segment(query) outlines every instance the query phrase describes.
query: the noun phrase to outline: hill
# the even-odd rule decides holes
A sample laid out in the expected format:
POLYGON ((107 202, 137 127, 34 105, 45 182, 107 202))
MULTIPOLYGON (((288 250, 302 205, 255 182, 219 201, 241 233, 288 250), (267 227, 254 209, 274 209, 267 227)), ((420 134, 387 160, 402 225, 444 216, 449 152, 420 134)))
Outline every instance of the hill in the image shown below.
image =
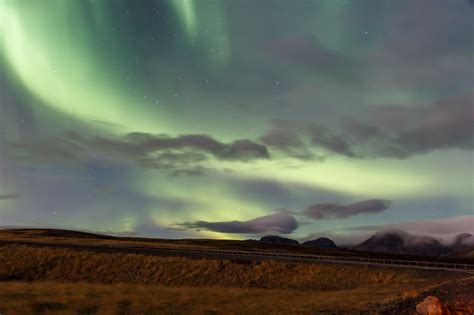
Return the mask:
POLYGON ((302 245, 320 248, 337 248, 336 244, 331 240, 327 238, 324 237, 320 237, 320 238, 313 240, 305 241, 302 245))
POLYGON ((431 256, 442 256, 458 252, 467 252, 473 249, 474 245, 474 239, 472 235, 468 233, 463 233, 456 236, 452 243, 445 245, 438 240, 434 238, 427 236, 412 235, 402 231, 394 231, 392 232, 379 232, 375 234, 368 239, 352 247, 355 250, 379 252, 403 254, 407 254, 431 256))
POLYGON ((292 245, 299 245, 299 242, 295 240, 275 235, 267 235, 269 236, 265 236, 261 237, 259 241, 263 243, 277 244, 292 245))

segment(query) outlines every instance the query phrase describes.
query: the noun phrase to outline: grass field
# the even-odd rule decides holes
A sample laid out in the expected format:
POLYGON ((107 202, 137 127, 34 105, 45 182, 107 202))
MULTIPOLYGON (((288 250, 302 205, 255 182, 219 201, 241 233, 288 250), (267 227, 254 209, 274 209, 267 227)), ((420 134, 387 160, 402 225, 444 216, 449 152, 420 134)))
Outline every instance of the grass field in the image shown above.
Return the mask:
POLYGON ((406 270, 347 265, 288 263, 271 261, 251 262, 234 262, 227 260, 200 260, 175 257, 150 256, 137 254, 105 253, 52 248, 38 248, 21 245, 0 246, 0 281, 56 281, 110 283, 129 283, 154 284, 172 286, 211 286, 215 285, 233 287, 310 290, 332 290, 351 289, 363 286, 375 286, 413 284, 428 285, 440 279, 448 279, 461 276, 461 274, 448 274, 441 272, 422 270, 406 270))
POLYGON ((398 287, 395 292, 393 286, 374 288, 361 288, 331 291, 314 291, 234 288, 214 286, 208 287, 168 287, 152 285, 141 285, 123 284, 107 285, 84 283, 18 282, 0 283, 0 313, 5 314, 170 314, 291 314, 297 313, 340 314, 360 314, 364 311, 376 313, 380 309, 378 303, 382 305, 401 298, 415 294, 413 287, 409 285, 398 287))
POLYGON ((443 293, 441 284, 456 284, 455 288, 464 288, 456 294, 464 298, 455 303, 467 309, 474 296, 470 293, 474 280, 465 283, 465 288, 456 283, 468 276, 461 273, 451 273, 439 271, 353 265, 312 264, 269 261, 234 261, 218 259, 190 259, 182 257, 164 257, 138 254, 116 253, 104 253, 75 249, 39 247, 24 245, 0 245, 0 314, 7 314, 219 314, 223 313, 244 314, 281 314, 304 313, 333 314, 376 314, 390 307, 404 307, 413 309, 413 303, 436 288, 439 295, 443 293))

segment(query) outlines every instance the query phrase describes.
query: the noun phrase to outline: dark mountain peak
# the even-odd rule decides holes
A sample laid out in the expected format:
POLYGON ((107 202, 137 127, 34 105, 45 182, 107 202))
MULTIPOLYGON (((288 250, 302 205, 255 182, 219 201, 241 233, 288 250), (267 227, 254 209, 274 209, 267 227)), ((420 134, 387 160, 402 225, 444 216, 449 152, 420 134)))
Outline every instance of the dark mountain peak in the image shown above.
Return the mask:
POLYGON ((396 238, 404 240, 408 239, 410 236, 408 233, 402 230, 394 229, 390 230, 378 231, 372 236, 378 239, 387 238, 396 238))
POLYGON ((266 235, 268 236, 263 236, 260 240, 260 242, 275 244, 297 245, 299 245, 299 242, 295 240, 275 235, 266 235))
POLYGON ((387 233, 383 234, 381 233, 377 233, 368 239, 357 245, 356 244, 356 249, 371 251, 382 251, 395 252, 399 253, 404 251, 404 245, 405 241, 399 234, 391 233, 387 233))
POLYGON ((461 233, 456 236, 454 240, 453 245, 456 246, 462 245, 470 243, 474 243, 474 238, 472 234, 468 233, 461 233))
POLYGON ((314 240, 305 241, 303 244, 304 245, 321 248, 337 248, 336 244, 330 239, 325 237, 321 237, 314 240))
POLYGON ((453 242, 450 247, 453 253, 467 253, 471 252, 471 254, 474 250, 474 237, 472 234, 468 233, 460 233, 462 234, 458 234, 454 239, 453 242))
POLYGON ((448 248, 444 247, 438 240, 428 236, 419 236, 411 235, 403 231, 391 231, 389 232, 378 232, 372 236, 370 238, 355 246, 354 249, 368 251, 388 252, 395 253, 406 254, 429 255, 437 256, 445 254, 449 252, 448 248))

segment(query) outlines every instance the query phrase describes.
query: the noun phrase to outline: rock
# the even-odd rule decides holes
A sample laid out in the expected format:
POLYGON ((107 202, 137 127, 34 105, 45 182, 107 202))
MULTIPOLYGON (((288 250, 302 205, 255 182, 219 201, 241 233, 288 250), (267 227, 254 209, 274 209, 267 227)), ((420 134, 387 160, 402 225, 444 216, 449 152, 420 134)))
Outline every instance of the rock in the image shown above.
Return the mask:
POLYGON ((438 298, 433 296, 429 296, 424 299, 424 301, 416 305, 416 308, 417 314, 424 315, 442 315, 446 314, 446 313, 443 306, 438 298))

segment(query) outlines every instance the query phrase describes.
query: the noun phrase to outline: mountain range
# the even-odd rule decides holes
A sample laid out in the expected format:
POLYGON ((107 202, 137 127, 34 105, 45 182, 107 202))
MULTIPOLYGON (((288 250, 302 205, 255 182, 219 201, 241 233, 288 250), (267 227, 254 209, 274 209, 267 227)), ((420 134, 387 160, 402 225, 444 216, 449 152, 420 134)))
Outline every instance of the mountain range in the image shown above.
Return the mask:
MULTIPOLYGON (((435 238, 428 236, 422 236, 409 234, 403 231, 392 231, 388 232, 377 232, 366 240, 358 244, 346 247, 354 250, 365 251, 384 252, 388 253, 407 254, 430 256, 458 255, 467 257, 474 256, 474 236, 468 233, 464 233, 458 234, 450 244, 444 244, 435 238)), ((269 235, 261 238, 260 242, 275 244, 294 245, 301 245, 320 248, 337 248, 336 244, 328 238, 322 237, 312 240, 305 241, 301 244, 296 240, 275 235, 269 235)))
POLYGON ((412 235, 402 231, 393 231, 391 232, 380 232, 375 234, 368 239, 352 247, 352 249, 366 251, 386 252, 390 253, 409 254, 436 256, 441 256, 451 254, 462 251, 472 249, 474 246, 474 237, 468 233, 463 233, 456 236, 453 242, 447 245, 432 237, 412 235))

